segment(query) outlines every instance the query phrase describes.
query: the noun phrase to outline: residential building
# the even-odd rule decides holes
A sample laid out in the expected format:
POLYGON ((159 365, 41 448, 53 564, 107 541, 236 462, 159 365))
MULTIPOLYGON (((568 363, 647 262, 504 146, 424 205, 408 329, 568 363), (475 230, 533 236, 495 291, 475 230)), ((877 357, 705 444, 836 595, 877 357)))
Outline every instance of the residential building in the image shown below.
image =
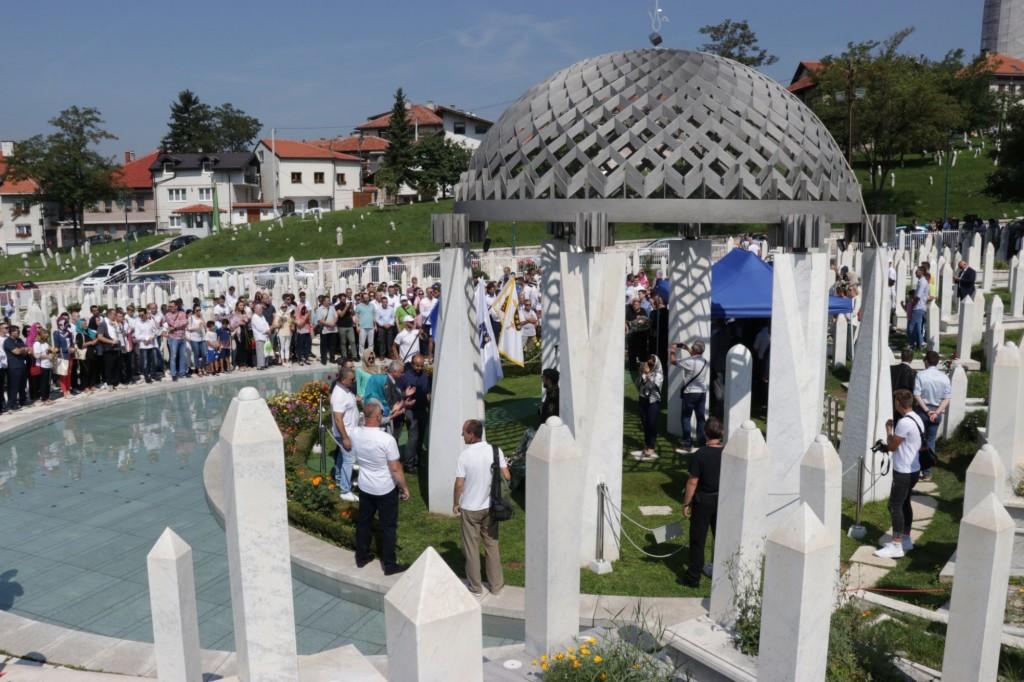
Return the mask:
POLYGON ((988 53, 986 57, 991 74, 990 90, 998 94, 1006 95, 1010 99, 1024 99, 1024 60, 1003 54, 988 53))
POLYGON ((982 25, 981 46, 982 53, 1002 56, 1017 60, 1024 59, 1024 0, 984 0, 982 25))
POLYGON ((813 77, 824 67, 820 61, 801 61, 798 66, 787 90, 795 95, 804 102, 809 94, 815 87, 813 77))
POLYGON ((215 154, 199 153, 160 153, 150 166, 154 196, 157 230, 179 230, 199 236, 207 235, 213 225, 213 205, 215 196, 223 223, 247 221, 236 219, 238 212, 233 208, 238 204, 259 204, 264 200, 260 195, 260 166, 257 156, 251 152, 224 152, 215 154))
POLYGON ((124 164, 115 171, 113 182, 120 191, 120 195, 100 202, 85 210, 83 218, 83 232, 86 237, 105 234, 115 238, 123 238, 128 232, 150 233, 156 230, 156 211, 152 176, 149 169, 161 152, 155 151, 136 159, 135 152, 127 151, 124 155, 124 164))
POLYGON ((356 191, 353 195, 353 204, 355 208, 367 205, 375 201, 374 176, 381 163, 389 144, 387 140, 379 136, 359 134, 341 138, 331 139, 307 140, 305 143, 333 151, 358 157, 361 163, 360 186, 362 191, 356 191))
MULTIPOLYGON (((463 144, 472 151, 480 145, 493 122, 469 112, 462 111, 452 106, 437 105, 428 101, 425 105, 411 103, 407 108, 409 123, 413 127, 415 140, 425 134, 443 134, 454 141, 463 144)), ((371 116, 371 117, 356 129, 357 133, 387 137, 387 129, 391 119, 391 111, 371 116)))
POLYGON ((276 203, 283 215, 313 209, 319 209, 331 211, 352 208, 354 204, 354 193, 361 191, 363 161, 360 157, 336 151, 320 146, 291 140, 263 139, 256 145, 255 154, 263 171, 261 177, 263 199, 276 203))
POLYGON ((63 245, 63 238, 72 238, 72 230, 61 227, 59 206, 51 202, 32 203, 31 199, 38 189, 38 185, 32 180, 6 180, 7 168, 6 158, 13 154, 13 142, 0 142, 0 248, 4 253, 12 255, 39 250, 48 245, 53 246, 63 245))

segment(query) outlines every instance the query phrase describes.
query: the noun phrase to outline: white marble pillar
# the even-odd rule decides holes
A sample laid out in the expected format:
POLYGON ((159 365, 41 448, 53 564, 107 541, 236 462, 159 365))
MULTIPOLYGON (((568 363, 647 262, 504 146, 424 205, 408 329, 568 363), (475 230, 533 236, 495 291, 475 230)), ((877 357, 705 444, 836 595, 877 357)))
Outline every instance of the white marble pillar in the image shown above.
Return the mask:
POLYGON ((829 538, 835 540, 832 582, 834 587, 838 585, 840 564, 839 547, 841 531, 842 499, 842 467, 840 458, 830 440, 824 435, 819 435, 808 449, 801 465, 801 477, 800 488, 802 501, 808 504, 824 525, 829 538))
POLYGON ((984 247, 982 280, 981 289, 985 292, 990 292, 993 287, 995 254, 993 245, 987 241, 984 247))
POLYGON ((428 547, 384 596, 386 639, 388 658, 388 678, 390 682, 483 682, 482 620, 480 604, 432 547, 428 547))
POLYGON ((896 307, 897 325, 900 328, 905 329, 907 316, 904 304, 907 288, 907 274, 908 264, 905 260, 901 260, 896 266, 897 273, 896 284, 896 289, 897 303, 896 307))
POLYGON ((993 446, 1000 456, 1006 476, 1007 490, 1012 490, 1013 481, 1019 476, 1017 469, 1018 462, 1024 457, 1024 453, 1017 453, 1016 448, 1021 436, 1017 431, 1024 428, 1024 421, 1020 412, 1021 398, 1020 393, 1024 384, 1021 375, 1024 370, 1018 349, 1013 343, 1005 343, 998 349, 990 380, 989 406, 986 434, 986 441, 993 446))
POLYGON ((557 369, 559 365, 558 355, 561 313, 560 253, 569 249, 568 244, 563 238, 546 241, 541 247, 540 259, 542 308, 541 315, 541 332, 542 348, 541 361, 542 369, 552 368, 557 369))
POLYGON ((1005 336, 1003 326, 1003 319, 1004 307, 1000 296, 992 296, 990 300, 983 341, 986 364, 986 369, 991 372, 997 348, 1003 344, 1005 336))
MULTIPOLYGON (((562 300, 559 343, 560 395, 560 415, 570 428, 585 459, 584 491, 580 511, 582 525, 580 539, 580 564, 587 567, 596 557, 598 501, 597 484, 606 483, 610 501, 617 507, 621 506, 622 483, 624 384, 621 373, 609 369, 621 367, 624 354, 625 307, 623 301, 621 273, 625 270, 625 255, 621 253, 564 253, 560 254, 562 300)), ((619 519, 615 511, 609 511, 610 520, 604 524, 604 558, 612 562, 618 558, 619 519)))
POLYGON ((976 339, 975 322, 976 324, 975 304, 972 298, 968 296, 960 301, 958 332, 957 353, 958 357, 967 360, 971 359, 971 350, 976 339))
POLYGON ((980 233, 974 233, 969 246, 967 260, 969 264, 976 272, 980 272, 982 268, 982 239, 980 233))
POLYGON ((161 682, 201 682, 203 678, 201 662, 193 564, 191 547, 169 528, 166 528, 147 556, 148 580, 157 674, 161 682))
POLYGON ((1005 487, 1006 473, 998 452, 991 444, 985 443, 977 452, 966 471, 963 504, 963 516, 967 515, 974 507, 990 494, 994 493, 1001 502, 1005 497, 1007 492, 1005 487))
POLYGON ((283 440, 266 403, 254 387, 244 387, 231 402, 223 423, 217 447, 222 450, 225 503, 225 527, 239 679, 243 682, 297 682, 298 675, 285 482, 283 440))
POLYGON ((932 350, 938 352, 940 347, 940 324, 941 320, 940 309, 933 300, 928 304, 927 325, 927 344, 928 350, 932 350))
MULTIPOLYGON (((946 322, 951 321, 952 307, 952 303, 955 296, 955 286, 953 282, 953 272, 948 262, 942 266, 939 284, 939 291, 940 311, 941 321, 946 322)), ((902 300, 898 303, 902 306, 902 300)))
POLYGON ((843 491, 848 498, 857 499, 858 461, 864 462, 863 493, 865 502, 888 498, 892 472, 884 473, 883 456, 869 451, 878 438, 885 438, 885 424, 892 416, 892 397, 890 364, 884 350, 888 348, 888 314, 885 265, 887 257, 884 249, 870 249, 865 260, 864 291, 865 304, 860 337, 856 344, 844 418, 840 452, 844 470, 843 491))
POLYGON ((1010 567, 1013 550, 1015 523, 996 496, 991 493, 964 515, 960 524, 957 548, 956 572, 952 590, 941 678, 951 680, 995 680, 999 672, 999 659, 1010 567))
MULTIPOLYGON (((699 339, 706 344, 705 358, 709 358, 712 351, 710 342, 711 324, 711 255, 712 249, 710 240, 674 240, 669 243, 669 272, 670 292, 669 343, 685 343, 689 345, 699 339)), ((671 366, 667 368, 667 380, 663 394, 668 400, 667 419, 667 429, 669 433, 678 436, 682 435, 682 401, 680 395, 683 383, 681 367, 671 366)))
POLYGON ((822 590, 822 585, 830 583, 834 572, 833 558, 839 538, 830 537, 825 527, 808 504, 802 502, 767 540, 758 665, 758 680, 777 682, 801 680, 825 680, 831 614, 834 600, 822 590))
POLYGON ((846 367, 848 363, 849 324, 848 317, 844 314, 840 314, 836 316, 834 336, 833 359, 833 367, 846 367))
POLYGON ((768 447, 772 460, 769 489, 770 496, 769 517, 799 499, 799 464, 811 443, 822 430, 827 343, 828 263, 826 254, 810 253, 806 254, 778 254, 774 260, 770 359, 771 375, 768 400, 768 447))
POLYGON ((966 403, 968 383, 966 372, 960 364, 956 364, 951 379, 951 397, 941 426, 943 438, 948 439, 953 436, 966 415, 966 403))
POLYGON ((460 435, 463 423, 469 419, 484 419, 483 389, 478 336, 476 329, 471 265, 467 248, 442 248, 440 257, 442 292, 439 315, 439 328, 435 342, 434 368, 432 382, 433 407, 430 411, 428 487, 428 508, 431 513, 448 515, 452 514, 451 493, 458 457, 464 446, 460 435))
POLYGON ((736 344, 728 352, 726 358, 726 370, 724 390, 724 441, 728 442, 730 434, 742 424, 750 419, 751 411, 752 371, 753 367, 751 353, 743 344, 736 344))
POLYGON ((1017 318, 1024 317, 1024 257, 1017 259, 1015 266, 1011 271, 1013 277, 1011 295, 1011 316, 1017 318))
POLYGON ((735 596, 742 591, 758 584, 766 527, 764 510, 768 502, 768 479, 770 472, 769 452, 762 435, 752 421, 747 421, 733 433, 721 456, 719 512, 714 540, 714 564, 709 612, 712 619, 724 625, 731 625, 735 620, 735 596))
POLYGON ((580 571, 576 562, 564 560, 566 547, 573 547, 578 540, 581 522, 579 514, 584 468, 583 458, 569 429, 558 417, 550 417, 538 430, 527 453, 526 507, 531 510, 526 519, 526 600, 525 637, 527 652, 537 656, 571 645, 579 632, 580 571))

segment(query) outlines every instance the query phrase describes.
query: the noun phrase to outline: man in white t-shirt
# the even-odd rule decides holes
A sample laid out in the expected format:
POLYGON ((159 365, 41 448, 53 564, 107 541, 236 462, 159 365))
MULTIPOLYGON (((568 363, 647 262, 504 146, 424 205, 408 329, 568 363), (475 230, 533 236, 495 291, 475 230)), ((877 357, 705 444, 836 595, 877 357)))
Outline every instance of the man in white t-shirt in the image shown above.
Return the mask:
POLYGON ((415 327, 415 319, 412 317, 406 317, 404 321, 404 329, 396 335, 393 345, 393 358, 398 360, 404 364, 411 361, 412 357, 419 351, 419 332, 415 327))
POLYGON ((501 476, 507 481, 511 478, 507 463, 502 451, 483 441, 483 425, 479 420, 471 419, 463 424, 462 435, 466 447, 458 457, 453 496, 453 513, 460 516, 466 562, 466 573, 470 591, 479 596, 483 592, 480 569, 480 547, 482 543, 486 559, 486 572, 491 594, 499 594, 504 585, 498 540, 498 522, 490 518, 492 471, 496 449, 501 476))
POLYGON ((353 453, 359 464, 359 511, 356 524, 356 564, 360 569, 374 559, 370 551, 374 515, 377 516, 380 533, 379 551, 384 574, 390 575, 404 571, 407 567, 397 563, 396 555, 397 527, 399 501, 409 500, 409 491, 404 476, 396 439, 381 428, 382 406, 377 399, 369 399, 363 411, 365 426, 353 429, 350 433, 353 453))
POLYGON ((354 459, 350 434, 358 425, 358 411, 354 389, 355 383, 355 369, 346 367, 340 370, 339 377, 332 390, 330 399, 332 412, 333 436, 339 447, 335 452, 335 470, 340 492, 341 499, 348 502, 356 502, 360 499, 353 493, 352 476, 354 459))
POLYGON ((892 485, 888 504, 893 529, 892 540, 874 553, 877 557, 895 559, 901 558, 914 547, 910 535, 913 519, 911 500, 911 491, 919 479, 921 471, 920 454, 924 430, 922 420, 913 410, 914 397, 909 390, 901 389, 894 392, 894 400, 897 412, 902 416, 895 425, 891 419, 886 424, 888 450, 892 458, 892 485))

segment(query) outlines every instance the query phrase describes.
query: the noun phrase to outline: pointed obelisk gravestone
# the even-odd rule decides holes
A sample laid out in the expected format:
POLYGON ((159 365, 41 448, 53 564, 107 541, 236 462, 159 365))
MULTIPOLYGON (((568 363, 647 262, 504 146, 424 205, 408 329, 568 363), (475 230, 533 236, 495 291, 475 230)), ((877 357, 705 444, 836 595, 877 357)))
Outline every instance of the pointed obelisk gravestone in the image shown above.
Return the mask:
POLYGON ((1024 421, 1020 412, 1022 383, 1021 374, 1024 370, 1018 348, 1012 343, 1005 343, 997 351, 990 380, 989 406, 986 434, 987 442, 993 446, 1001 458, 1006 477, 1006 485, 1010 491, 1014 479, 1018 477, 1016 447, 1020 436, 1017 431, 1024 428, 1024 421))
POLYGON ((957 352, 957 356, 963 360, 967 360, 971 359, 971 353, 973 345, 977 339, 975 330, 976 316, 974 309, 976 305, 971 297, 968 296, 960 301, 957 352))
POLYGON ((728 352, 726 358, 726 373, 724 391, 724 441, 727 442, 731 433, 751 417, 752 363, 752 357, 748 349, 743 344, 736 344, 728 352))
POLYGON ((846 367, 848 363, 849 323, 846 314, 838 314, 835 320, 833 354, 833 366, 837 368, 842 367, 846 367))
POLYGON ((736 619, 736 597, 742 590, 757 586, 764 543, 766 522, 764 511, 768 501, 767 488, 771 462, 763 436, 752 421, 746 421, 733 433, 722 454, 720 481, 720 509, 714 541, 714 564, 709 612, 712 619, 723 625, 731 625, 736 619))
POLYGON ((928 306, 927 323, 927 340, 928 350, 938 352, 940 347, 940 324, 941 320, 939 308, 933 300, 928 306))
POLYGON ((564 560, 565 549, 577 543, 581 519, 579 514, 584 468, 583 458, 568 427, 557 417, 551 417, 538 430, 527 452, 526 507, 532 511, 526 518, 526 608, 525 631, 527 653, 540 655, 571 645, 579 631, 580 571, 576 562, 564 560))
POLYGON ((993 287, 995 254, 993 244, 986 242, 984 249, 982 282, 981 289, 985 292, 990 292, 993 287))
POLYGON ((964 516, 992 492, 1001 501, 1005 498, 1006 492, 1005 484, 1006 472, 999 454, 991 444, 987 443, 981 447, 972 460, 966 472, 963 505, 964 516))
POLYGON ((1013 275, 1011 298, 1011 316, 1018 318, 1024 316, 1024 254, 1020 255, 1015 266, 1012 271, 1013 275))
POLYGON ((953 436, 966 415, 966 404, 968 383, 966 373, 960 364, 956 364, 951 379, 951 397, 941 426, 943 438, 948 439, 953 436))
POLYGON ((989 303, 989 309, 983 337, 986 364, 986 368, 990 373, 995 360, 996 349, 1003 344, 1005 337, 1003 326, 1003 319, 1004 307, 1000 296, 992 296, 989 303))
MULTIPOLYGON (((710 354, 712 263, 712 248, 710 240, 674 240, 669 243, 669 281, 671 285, 669 306, 671 313, 669 319, 669 343, 685 343, 690 345, 701 339, 706 345, 705 358, 710 354)), ((678 436, 682 435, 682 368, 672 365, 667 368, 665 395, 668 401, 667 418, 667 429, 669 433, 678 436)))
POLYGON ((388 679, 392 682, 481 682, 483 678, 482 621, 480 604, 432 547, 428 546, 413 564, 390 589, 384 597, 386 640, 388 656, 388 679))
POLYGON ((166 528, 147 556, 148 580, 157 672, 160 682, 202 682, 202 670, 192 553, 190 546, 169 528, 166 528))
POLYGON ((808 504, 824 525, 829 537, 835 540, 835 547, 832 582, 835 586, 839 578, 839 546, 841 530, 842 500, 842 465, 839 456, 831 442, 825 435, 819 435, 809 448, 801 464, 801 500, 808 504))
POLYGON ((223 451, 225 499, 225 527, 239 679, 243 682, 298 682, 294 611, 285 482, 283 440, 267 405, 254 387, 244 387, 231 402, 220 431, 220 439, 216 446, 223 451))
POLYGON ((965 510, 959 529, 956 571, 952 590, 941 677, 950 680, 995 680, 999 672, 999 658, 1015 529, 1013 520, 994 494, 989 494, 969 511, 965 510))

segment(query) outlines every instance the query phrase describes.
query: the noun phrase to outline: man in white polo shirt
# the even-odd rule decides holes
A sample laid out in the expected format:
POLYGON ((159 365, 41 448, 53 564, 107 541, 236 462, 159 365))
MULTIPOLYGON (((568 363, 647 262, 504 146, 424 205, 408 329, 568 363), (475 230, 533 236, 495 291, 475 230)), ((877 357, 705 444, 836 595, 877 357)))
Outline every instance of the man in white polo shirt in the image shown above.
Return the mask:
POLYGON ((340 492, 341 499, 348 502, 356 502, 360 499, 352 491, 352 474, 354 459, 352 452, 351 433, 358 425, 358 411, 354 389, 355 381, 355 370, 351 368, 342 368, 331 392, 330 400, 332 413, 332 434, 339 448, 335 451, 335 470, 340 492))
POLYGON ((472 419, 463 423, 462 436, 466 447, 458 457, 453 496, 453 512, 461 517, 461 522, 467 575, 470 591, 477 595, 483 594, 480 569, 480 545, 483 545, 486 558, 486 571, 490 592, 495 595, 501 592, 504 584, 498 541, 498 522, 490 518, 492 471, 496 452, 501 475, 507 482, 511 477, 507 463, 501 450, 483 441, 483 424, 478 420, 472 419))
POLYGON ((352 448, 359 465, 359 510, 356 534, 356 565, 361 568, 374 559, 370 552, 373 518, 377 516, 380 529, 379 549, 384 575, 392 575, 406 570, 407 566, 398 564, 395 555, 399 501, 409 500, 409 491, 405 480, 396 439, 380 428, 382 417, 382 405, 377 399, 369 399, 363 411, 365 426, 352 430, 351 435, 352 448))

